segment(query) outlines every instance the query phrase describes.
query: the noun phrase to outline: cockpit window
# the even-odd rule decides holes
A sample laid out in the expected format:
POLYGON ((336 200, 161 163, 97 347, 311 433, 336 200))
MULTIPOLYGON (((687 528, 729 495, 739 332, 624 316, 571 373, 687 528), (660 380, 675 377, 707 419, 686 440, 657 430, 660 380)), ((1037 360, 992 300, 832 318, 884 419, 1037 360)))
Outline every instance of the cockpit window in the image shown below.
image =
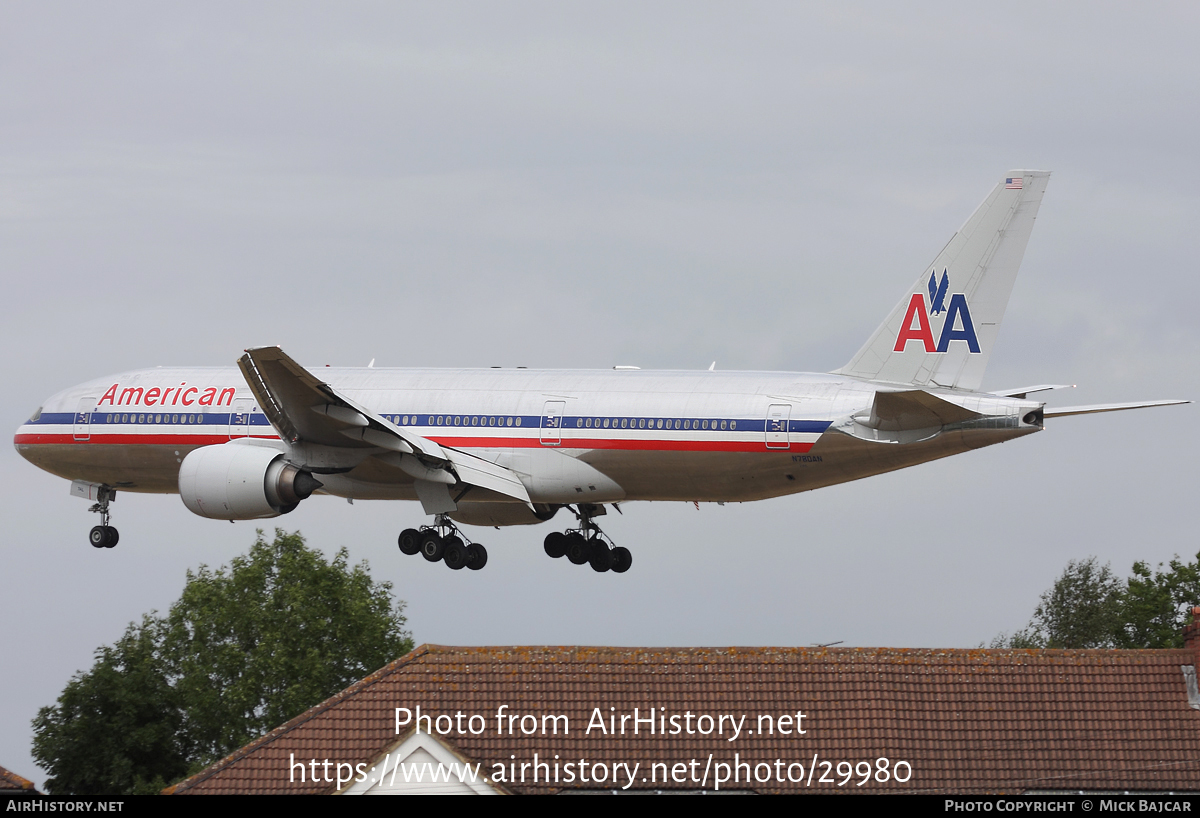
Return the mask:
POLYGON ((40 420, 42 414, 43 408, 39 406, 37 410, 33 414, 30 419, 31 422, 36 422, 40 420))

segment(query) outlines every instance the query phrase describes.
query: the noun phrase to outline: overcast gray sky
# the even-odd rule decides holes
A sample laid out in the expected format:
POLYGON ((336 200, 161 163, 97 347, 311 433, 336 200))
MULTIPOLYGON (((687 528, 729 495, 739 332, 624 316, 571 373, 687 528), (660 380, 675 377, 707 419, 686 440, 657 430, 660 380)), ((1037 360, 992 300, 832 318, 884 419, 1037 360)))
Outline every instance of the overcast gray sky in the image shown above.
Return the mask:
MULTIPOLYGON (((845 363, 1006 169, 1054 170, 983 388, 1078 382, 1048 399, 1056 405, 1200 396, 1198 297, 1200 10, 1190 3, 827 4, 691 3, 7 3, 0 33, 0 270, 5 286, 3 416, 13 430, 51 393, 92 377, 158 364, 231 364, 246 346, 277 343, 303 363, 391 366, 659 367, 827 371, 845 363)), ((1095 554, 1125 575, 1132 562, 1196 553, 1196 406, 1049 421, 1045 433, 937 463, 790 498, 728 507, 630 503, 605 529, 635 555, 630 573, 604 576, 543 556, 544 527, 483 532, 491 559, 485 572, 453 572, 397 553, 395 534, 422 519, 418 505, 314 499, 276 522, 329 553, 344 545, 404 598, 417 642, 513 644, 971 646, 1021 626, 1068 560, 1095 554)), ((9 449, 0 459, 4 651, 0 674, 0 764, 42 782, 29 754, 30 719, 133 620, 178 598, 187 568, 225 563, 252 543, 256 524, 203 521, 173 496, 120 495, 114 509, 122 543, 111 552, 89 548, 87 504, 9 449)))

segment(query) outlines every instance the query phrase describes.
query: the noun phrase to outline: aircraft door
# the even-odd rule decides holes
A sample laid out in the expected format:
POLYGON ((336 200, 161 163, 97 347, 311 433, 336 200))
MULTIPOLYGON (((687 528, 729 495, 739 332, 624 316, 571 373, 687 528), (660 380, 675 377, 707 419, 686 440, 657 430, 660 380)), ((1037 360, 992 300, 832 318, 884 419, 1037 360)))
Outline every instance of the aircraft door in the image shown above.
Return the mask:
POLYGON ((765 444, 767 449, 789 449, 790 404, 773 404, 768 407, 765 425, 765 444))
POLYGON ((96 397, 84 397, 79 400, 74 418, 73 435, 75 441, 90 441, 90 426, 91 414, 96 405, 96 397))
POLYGON ((557 446, 561 444, 561 429, 563 416, 565 412, 565 401, 546 401, 541 419, 540 439, 542 444, 548 446, 557 446))
POLYGON ((250 415, 254 405, 253 400, 248 398, 239 398, 234 400, 229 419, 229 439, 250 437, 250 415))

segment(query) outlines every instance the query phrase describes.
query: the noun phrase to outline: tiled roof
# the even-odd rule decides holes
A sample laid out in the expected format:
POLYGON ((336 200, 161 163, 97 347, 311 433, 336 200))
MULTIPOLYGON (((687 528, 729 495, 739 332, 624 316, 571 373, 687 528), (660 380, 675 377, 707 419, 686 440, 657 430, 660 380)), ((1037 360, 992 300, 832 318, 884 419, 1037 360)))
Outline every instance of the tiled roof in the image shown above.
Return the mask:
POLYGON ((36 792, 33 782, 18 775, 1 766, 0 767, 0 793, 11 794, 15 791, 21 791, 25 790, 36 792))
MULTIPOLYGON (((723 788, 769 792, 832 791, 837 762, 908 761, 913 775, 907 783, 869 781, 860 789, 854 776, 843 790, 898 788, 918 792, 1015 792, 1046 789, 1200 790, 1200 712, 1190 706, 1182 665, 1194 665, 1195 650, 989 650, 772 648, 452 647, 424 645, 172 789, 179 794, 332 792, 333 785, 289 783, 289 759, 374 764, 398 739, 393 708, 421 706, 423 714, 479 714, 488 720, 482 734, 452 732, 443 739, 490 772, 493 764, 550 759, 640 763, 638 777, 648 778, 652 763, 706 762, 748 761, 752 764, 801 763, 807 783, 726 783, 723 788), (664 707, 659 716, 746 715, 742 736, 731 742, 728 722, 722 735, 647 735, 584 733, 597 706, 605 717, 664 707), (502 704, 511 715, 567 715, 569 735, 498 735, 495 715, 502 704), (770 735, 757 729, 759 715, 778 716, 803 712, 806 735, 770 735)), ((505 788, 517 792, 556 792, 565 784, 506 781, 505 788)), ((635 787, 696 790, 698 783, 664 782, 635 782, 635 787)), ((571 787, 606 789, 577 781, 571 787)))

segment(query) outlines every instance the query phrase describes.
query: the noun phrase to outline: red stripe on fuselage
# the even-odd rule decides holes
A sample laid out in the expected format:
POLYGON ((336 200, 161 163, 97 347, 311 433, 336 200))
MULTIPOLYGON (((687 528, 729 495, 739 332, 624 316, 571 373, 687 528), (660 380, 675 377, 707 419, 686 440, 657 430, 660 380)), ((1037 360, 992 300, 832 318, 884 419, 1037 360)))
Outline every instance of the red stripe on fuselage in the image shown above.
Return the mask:
POLYGON ((766 448, 764 441, 696 440, 664 440, 589 438, 563 438, 557 444, 545 444, 536 438, 518 438, 437 437, 430 439, 440 444, 457 448, 543 448, 675 451, 714 451, 747 452, 795 451, 806 452, 812 447, 813 443, 791 443, 789 447, 766 448))
MULTIPOLYGON (((429 437, 436 443, 457 448, 499 449, 512 448, 542 448, 662 451, 761 452, 808 452, 814 444, 807 442, 793 442, 788 447, 766 448, 764 441, 605 439, 581 439, 563 438, 559 444, 544 444, 537 438, 479 437, 429 437)), ((230 438, 225 435, 169 434, 92 434, 88 440, 76 440, 73 434, 26 434, 15 434, 14 443, 28 445, 198 445, 217 445, 229 442, 230 438)), ((278 440, 276 435, 253 435, 257 439, 278 440)))
MULTIPOLYGON (((93 433, 88 440, 76 440, 73 434, 17 434, 14 438, 15 444, 73 444, 83 446, 94 445, 215 445, 230 442, 229 435, 169 434, 97 434, 93 433)), ((254 439, 278 440, 278 435, 253 435, 254 439)))

